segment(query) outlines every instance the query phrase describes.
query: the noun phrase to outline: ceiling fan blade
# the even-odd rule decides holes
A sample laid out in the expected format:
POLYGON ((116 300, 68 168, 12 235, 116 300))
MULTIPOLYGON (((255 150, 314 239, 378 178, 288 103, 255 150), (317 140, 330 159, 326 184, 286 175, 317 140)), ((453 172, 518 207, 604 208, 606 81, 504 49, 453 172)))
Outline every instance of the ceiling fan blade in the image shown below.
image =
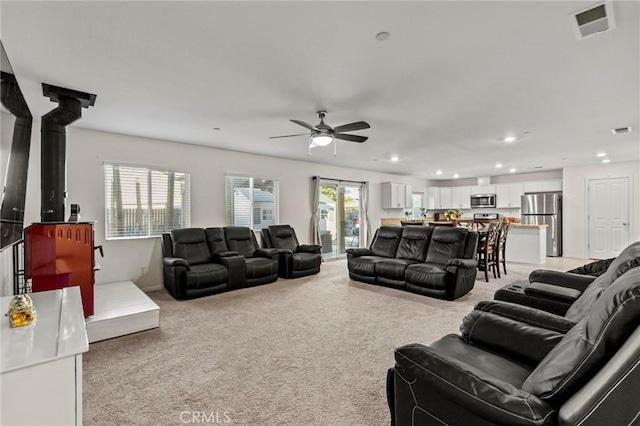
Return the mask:
POLYGON ((306 133, 302 134, 295 134, 289 135, 277 136, 269 137, 269 139, 285 138, 299 136, 309 136, 309 133, 306 133))
POLYGON ((352 131, 361 130, 370 128, 369 124, 363 121, 359 121, 357 122, 349 123, 344 125, 338 126, 334 128, 334 132, 337 133, 352 131))
POLYGON ((348 141, 361 143, 367 140, 369 138, 368 137, 356 135, 347 134, 343 134, 339 133, 341 134, 334 134, 334 138, 348 141))
POLYGON ((301 126, 313 131, 317 131, 317 129, 313 126, 307 123, 297 120, 291 119, 290 121, 301 126))

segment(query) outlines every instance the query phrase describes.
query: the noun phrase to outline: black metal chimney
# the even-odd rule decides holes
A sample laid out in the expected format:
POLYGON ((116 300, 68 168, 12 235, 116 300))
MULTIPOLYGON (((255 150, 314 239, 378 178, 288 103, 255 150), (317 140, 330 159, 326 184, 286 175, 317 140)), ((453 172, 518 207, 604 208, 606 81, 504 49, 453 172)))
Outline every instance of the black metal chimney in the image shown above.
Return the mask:
POLYGON ((41 124, 41 222, 61 222, 65 220, 66 177, 66 126, 80 118, 82 107, 87 108, 95 103, 96 95, 49 85, 43 83, 43 95, 50 98, 54 102, 58 102, 58 107, 43 116, 41 124))

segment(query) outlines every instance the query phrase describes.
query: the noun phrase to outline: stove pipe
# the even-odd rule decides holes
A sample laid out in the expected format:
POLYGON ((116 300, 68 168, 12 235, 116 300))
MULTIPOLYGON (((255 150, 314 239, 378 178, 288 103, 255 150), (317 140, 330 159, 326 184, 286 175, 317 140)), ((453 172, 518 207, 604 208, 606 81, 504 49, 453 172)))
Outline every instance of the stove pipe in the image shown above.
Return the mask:
POLYGON ((81 108, 94 105, 96 96, 90 94, 43 84, 43 94, 59 104, 57 108, 42 116, 41 129, 41 222, 61 222, 65 220, 66 177, 66 126, 77 120, 81 117, 81 108))

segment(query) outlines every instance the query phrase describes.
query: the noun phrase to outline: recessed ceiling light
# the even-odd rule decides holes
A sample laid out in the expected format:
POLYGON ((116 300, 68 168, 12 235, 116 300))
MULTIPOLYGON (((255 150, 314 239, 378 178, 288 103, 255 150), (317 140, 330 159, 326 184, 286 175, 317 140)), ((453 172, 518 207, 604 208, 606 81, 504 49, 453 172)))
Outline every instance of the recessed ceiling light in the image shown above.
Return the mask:
POLYGON ((396 162, 399 161, 399 157, 395 155, 390 158, 390 159, 392 162, 396 162))
POLYGON ((504 166, 500 163, 498 163, 494 166, 497 168, 498 168, 498 169, 503 167, 504 166))
POLYGON ((437 170, 439 171, 436 171, 437 176, 438 175, 442 175, 443 172, 441 170, 437 170))
POLYGON ((605 159, 602 160, 602 163, 609 163, 610 161, 610 160, 605 158, 605 159))
POLYGON ((598 157, 605 157, 606 155, 606 153, 602 152, 600 152, 595 155, 598 157))
POLYGON ((503 141, 509 143, 513 142, 517 140, 517 137, 513 136, 508 136, 504 138, 503 137, 503 141))
POLYGON ((509 172, 513 173, 517 171, 516 170, 515 168, 511 168, 510 167, 509 172))
POLYGON ((459 177, 459 173, 458 175, 457 173, 453 175, 454 178, 458 178, 459 177))
POLYGON ((376 40, 380 41, 384 41, 388 39, 390 37, 390 33, 386 32, 380 32, 375 36, 376 40))

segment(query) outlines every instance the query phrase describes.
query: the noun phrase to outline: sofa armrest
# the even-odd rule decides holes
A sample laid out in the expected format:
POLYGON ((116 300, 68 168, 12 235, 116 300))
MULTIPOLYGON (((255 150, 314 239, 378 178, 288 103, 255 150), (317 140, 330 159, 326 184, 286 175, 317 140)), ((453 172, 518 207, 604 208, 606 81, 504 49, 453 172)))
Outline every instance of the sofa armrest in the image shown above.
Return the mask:
POLYGON ((538 309, 530 307, 502 301, 484 301, 478 303, 474 309, 480 311, 489 312, 500 316, 518 321, 525 324, 546 329, 564 334, 574 327, 575 323, 561 316, 538 309))
POLYGON ((538 282, 534 282, 524 288, 524 293, 528 295, 548 299, 557 300, 571 304, 581 296, 582 292, 573 288, 565 287, 549 284, 538 282))
POLYGON ((171 267, 180 266, 184 267, 188 270, 190 270, 190 266, 188 262, 185 259, 181 258, 170 257, 167 257, 163 258, 163 265, 167 267, 171 267))
POLYGON ((367 256, 372 255, 372 253, 369 249, 365 248, 349 248, 346 250, 348 257, 356 257, 367 256))
POLYGON ((268 258, 274 259, 279 257, 279 254, 284 251, 279 249, 273 248, 260 248, 256 250, 255 250, 253 254, 257 257, 268 258))
POLYGON ((576 289, 582 292, 586 289, 586 287, 594 281, 597 278, 593 276, 556 271, 538 269, 531 272, 529 276, 529 283, 538 282, 576 289))
POLYGON ((488 423, 497 424, 531 424, 544 425, 551 424, 555 410, 545 402, 533 395, 495 377, 489 375, 463 362, 451 357, 437 349, 417 344, 412 344, 395 349, 396 373, 411 389, 418 406, 432 394, 436 393, 453 402, 452 406, 462 406, 488 423))
POLYGON ((463 319, 460 330, 464 339, 475 345, 485 347, 492 351, 508 355, 518 360, 534 366, 540 363, 544 358, 560 341, 564 337, 564 333, 530 325, 514 319, 504 317, 493 313, 480 310, 474 310, 463 319))
POLYGON ((461 268, 470 269, 477 268, 477 261, 474 259, 467 259, 455 258, 447 261, 445 265, 445 268, 449 266, 455 266, 461 268))
POLYGON ((322 246, 318 245, 312 245, 302 244, 304 245, 299 245, 296 250, 296 252, 313 253, 321 253, 322 246))
POLYGON ((242 288, 245 286, 246 280, 246 260, 244 256, 238 255, 237 252, 223 252, 214 257, 214 262, 227 267, 229 276, 228 281, 230 291, 231 290, 242 288), (224 256, 220 255, 223 253, 227 254, 224 256), (235 255, 230 254, 228 253, 237 253, 235 255))

